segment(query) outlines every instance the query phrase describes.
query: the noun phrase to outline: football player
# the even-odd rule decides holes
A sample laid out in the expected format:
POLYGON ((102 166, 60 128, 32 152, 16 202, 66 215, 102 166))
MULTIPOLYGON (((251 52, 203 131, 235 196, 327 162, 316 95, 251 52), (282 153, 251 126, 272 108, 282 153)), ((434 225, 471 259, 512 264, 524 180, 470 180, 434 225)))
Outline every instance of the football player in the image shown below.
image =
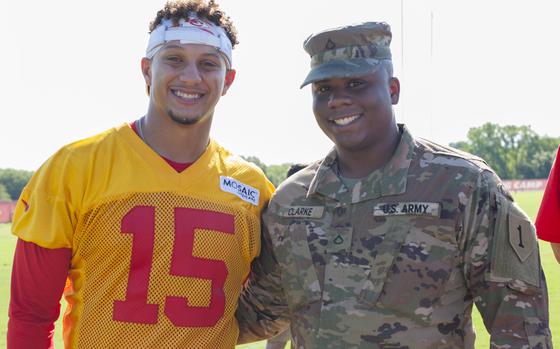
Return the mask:
POLYGON ((232 48, 237 43, 236 32, 230 20, 213 1, 192 0, 167 3, 150 25, 149 44, 140 65, 150 99, 146 114, 133 122, 118 126, 98 135, 64 146, 43 164, 25 188, 18 202, 12 228, 18 239, 13 265, 8 332, 8 348, 49 348, 53 346, 54 323, 59 316, 61 294, 69 303, 63 317, 65 348, 234 348, 238 334, 238 326, 234 316, 239 293, 250 270, 251 261, 259 254, 260 213, 273 192, 273 186, 258 168, 233 155, 209 137, 215 106, 231 86, 235 76, 232 60, 232 48))

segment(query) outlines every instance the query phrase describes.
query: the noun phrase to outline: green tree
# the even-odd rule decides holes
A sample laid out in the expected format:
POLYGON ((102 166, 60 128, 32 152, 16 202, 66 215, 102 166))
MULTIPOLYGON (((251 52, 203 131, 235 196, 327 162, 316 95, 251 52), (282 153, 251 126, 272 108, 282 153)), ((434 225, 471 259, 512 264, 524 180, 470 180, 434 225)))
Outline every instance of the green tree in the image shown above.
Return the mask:
POLYGON ((11 199, 16 200, 18 199, 23 189, 33 174, 32 171, 19 170, 13 169, 7 168, 9 169, 0 169, 0 184, 3 184, 11 199))
POLYGON ((560 138, 547 136, 541 137, 528 126, 501 125, 490 123, 486 123, 479 127, 471 128, 467 135, 468 140, 451 143, 450 146, 466 151, 479 156, 486 160, 502 179, 547 178, 560 138))
POLYGON ((289 163, 282 163, 284 164, 274 165, 269 165, 267 169, 266 174, 270 181, 276 186, 278 186, 286 177, 287 172, 290 167, 293 164, 289 163))
POLYGON ((269 180, 277 187, 286 177, 287 172, 291 165, 291 163, 287 163, 276 165, 267 165, 262 162, 258 157, 254 156, 241 156, 245 160, 251 162, 255 164, 260 168, 261 168, 269 180))
POLYGON ((0 183, 0 201, 10 201, 11 199, 11 198, 4 184, 0 183))

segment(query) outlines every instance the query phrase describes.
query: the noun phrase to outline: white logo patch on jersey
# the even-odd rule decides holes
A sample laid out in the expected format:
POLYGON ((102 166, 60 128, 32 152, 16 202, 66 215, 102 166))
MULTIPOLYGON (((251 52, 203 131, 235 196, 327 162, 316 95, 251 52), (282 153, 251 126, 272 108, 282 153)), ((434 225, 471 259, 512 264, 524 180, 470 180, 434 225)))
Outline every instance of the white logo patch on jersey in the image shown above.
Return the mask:
POLYGON ((252 204, 258 207, 259 199, 259 190, 243 183, 233 178, 224 176, 220 176, 220 187, 222 191, 228 192, 237 196, 243 200, 252 204))

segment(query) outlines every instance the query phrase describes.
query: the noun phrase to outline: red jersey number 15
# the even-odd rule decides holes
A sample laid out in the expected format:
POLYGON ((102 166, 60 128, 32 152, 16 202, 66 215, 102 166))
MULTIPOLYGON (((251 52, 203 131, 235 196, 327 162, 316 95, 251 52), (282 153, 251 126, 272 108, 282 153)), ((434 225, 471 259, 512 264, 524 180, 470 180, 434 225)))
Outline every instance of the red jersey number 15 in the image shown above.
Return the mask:
MULTIPOLYGON (((188 301, 181 297, 171 296, 166 297, 164 313, 175 326, 186 327, 205 327, 214 326, 223 315, 225 307, 225 296, 223 288, 228 272, 224 261, 196 257, 192 255, 195 229, 207 229, 229 234, 234 234, 234 216, 223 213, 187 208, 174 208, 175 234, 170 271, 170 275, 198 278, 211 280, 211 295, 209 307, 194 307, 188 305, 188 301)), ((155 207, 147 206, 137 206, 130 210, 122 220, 121 229, 123 233, 133 235, 130 269, 125 299, 124 301, 115 300, 113 306, 113 320, 118 321, 147 324, 157 324, 159 304, 152 304, 148 303, 149 280, 152 262, 155 233, 155 207)))

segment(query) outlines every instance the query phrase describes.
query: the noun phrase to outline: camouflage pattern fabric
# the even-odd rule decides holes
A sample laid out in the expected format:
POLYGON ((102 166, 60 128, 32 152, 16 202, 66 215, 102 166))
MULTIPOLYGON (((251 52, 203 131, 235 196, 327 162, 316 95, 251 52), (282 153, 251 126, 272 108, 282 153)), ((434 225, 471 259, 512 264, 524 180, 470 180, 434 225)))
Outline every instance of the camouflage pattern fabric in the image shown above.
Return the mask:
POLYGON ((341 60, 348 61, 351 59, 360 59, 358 58, 371 59, 371 66, 378 64, 379 60, 386 59, 391 60, 391 55, 388 47, 381 47, 373 45, 358 45, 354 46, 350 46, 331 50, 320 53, 312 57, 311 62, 311 67, 313 68, 334 60, 341 60))
POLYGON ((240 326, 239 344, 274 335, 290 324, 294 348, 365 348, 392 349, 475 348, 471 314, 475 303, 491 336, 490 348, 552 348, 548 319, 546 282, 541 268, 534 227, 501 184, 500 180, 484 161, 472 155, 415 138, 401 125, 401 141, 393 157, 385 167, 375 171, 348 189, 339 178, 334 150, 324 159, 294 174, 277 189, 263 217, 265 226, 261 256, 254 263, 252 275, 240 300, 237 316, 240 326))
POLYGON ((382 22, 366 22, 361 24, 329 29, 310 36, 304 41, 304 48, 311 58, 311 70, 305 79, 301 87, 313 82, 334 77, 349 77, 362 75, 377 68, 383 60, 391 60, 390 44, 392 39, 392 34, 389 24, 382 22))
POLYGON ((310 36, 304 43, 304 49, 311 57, 311 67, 336 59, 342 59, 346 60, 358 58, 391 59, 391 53, 389 47, 392 39, 392 35, 390 27, 387 23, 381 22, 367 22, 357 26, 356 25, 330 29, 320 33, 310 36))

